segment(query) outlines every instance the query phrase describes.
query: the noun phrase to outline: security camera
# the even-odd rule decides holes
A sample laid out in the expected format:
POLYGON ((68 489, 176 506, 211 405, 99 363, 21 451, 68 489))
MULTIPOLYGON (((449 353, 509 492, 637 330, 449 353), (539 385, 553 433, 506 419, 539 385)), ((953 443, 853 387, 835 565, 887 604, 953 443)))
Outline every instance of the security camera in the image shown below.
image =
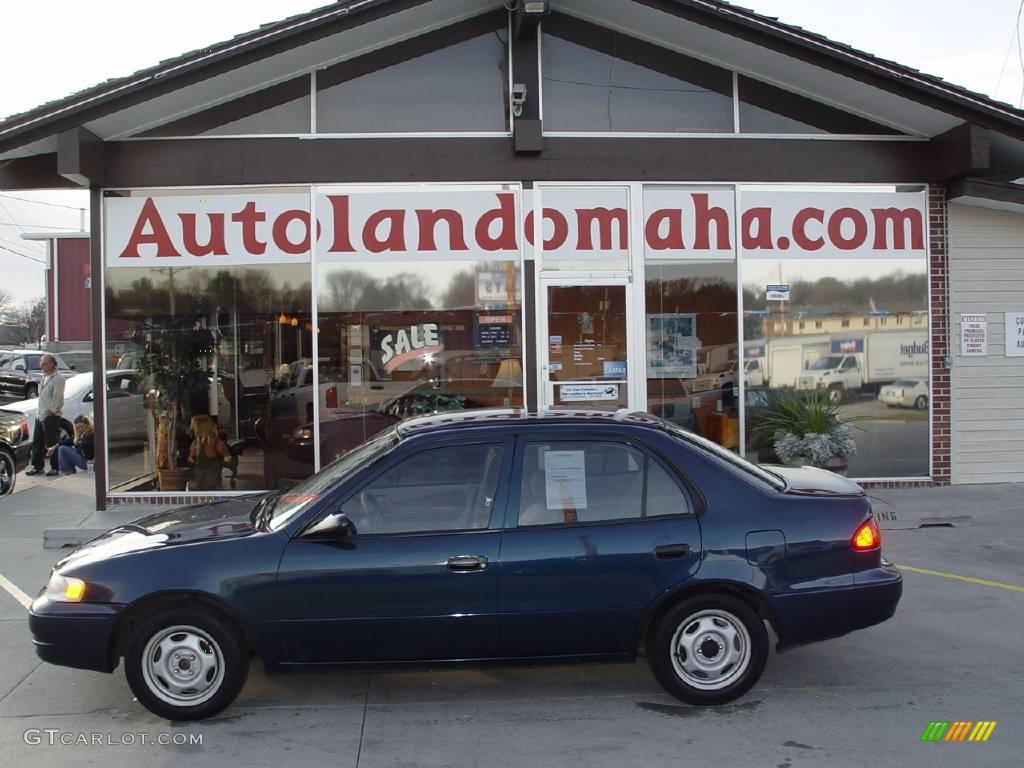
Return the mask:
POLYGON ((526 99, 527 93, 527 86, 522 83, 515 83, 512 87, 512 110, 515 117, 521 116, 526 99))

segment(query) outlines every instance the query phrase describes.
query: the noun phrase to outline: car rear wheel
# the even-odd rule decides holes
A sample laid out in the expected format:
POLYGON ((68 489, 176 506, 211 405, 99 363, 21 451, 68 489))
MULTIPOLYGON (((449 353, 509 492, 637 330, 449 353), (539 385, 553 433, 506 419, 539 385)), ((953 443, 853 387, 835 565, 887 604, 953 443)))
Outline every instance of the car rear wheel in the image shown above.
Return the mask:
POLYGON ((10 450, 5 447, 0 449, 0 496, 6 495, 12 492, 15 486, 16 474, 16 466, 15 459, 10 450))
POLYGON ((918 410, 927 410, 928 406, 928 399, 926 395, 921 395, 916 398, 915 403, 915 408, 918 410))
POLYGON ((654 627, 649 646, 649 662, 655 676, 667 692, 686 703, 698 705, 715 705, 732 701, 746 693, 761 676, 766 662, 768 646, 768 635, 762 620, 748 604, 732 596, 714 594, 688 598, 670 610, 654 627))
POLYGON ((160 717, 176 721, 205 719, 221 711, 233 702, 243 687, 248 674, 249 660, 239 632, 227 621, 212 611, 202 608, 182 607, 159 612, 142 621, 131 634, 125 653, 125 674, 132 692, 147 709, 160 717))
POLYGON ((31 384, 26 387, 25 392, 25 399, 33 399, 38 397, 38 388, 36 384, 31 384))

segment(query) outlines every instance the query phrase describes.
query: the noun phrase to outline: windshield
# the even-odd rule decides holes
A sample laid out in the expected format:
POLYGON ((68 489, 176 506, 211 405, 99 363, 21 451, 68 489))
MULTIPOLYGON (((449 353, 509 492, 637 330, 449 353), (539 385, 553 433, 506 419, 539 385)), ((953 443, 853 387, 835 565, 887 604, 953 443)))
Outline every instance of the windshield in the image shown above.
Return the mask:
POLYGON ((285 525, 331 490, 337 484, 356 471, 372 463, 390 451, 399 441, 396 429, 392 429, 381 433, 339 457, 319 472, 286 491, 274 502, 268 522, 268 530, 276 530, 285 525))
POLYGON ((827 356, 817 360, 810 366, 811 370, 829 370, 838 367, 842 359, 840 356, 827 356))
POLYGON ((786 482, 778 475, 748 461, 718 444, 669 422, 665 422, 666 427, 670 433, 706 451, 727 462, 736 468, 779 490, 785 490, 786 482))

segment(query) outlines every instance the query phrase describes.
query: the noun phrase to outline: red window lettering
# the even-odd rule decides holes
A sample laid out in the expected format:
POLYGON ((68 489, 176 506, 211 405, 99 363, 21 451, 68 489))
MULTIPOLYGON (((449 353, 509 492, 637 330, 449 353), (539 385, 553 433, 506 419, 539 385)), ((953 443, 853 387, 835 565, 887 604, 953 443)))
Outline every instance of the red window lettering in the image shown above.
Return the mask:
POLYGON ((310 216, 308 212, 303 210, 293 209, 284 212, 276 218, 273 225, 272 232, 274 242, 278 249, 287 254, 295 255, 307 253, 310 249, 310 216), (298 221, 303 224, 305 235, 297 242, 289 241, 287 232, 288 226, 292 221, 298 221))
POLYGON ((405 211, 400 209, 386 209, 376 212, 369 217, 364 225, 362 235, 364 244, 367 250, 374 253, 379 253, 387 250, 401 252, 406 250, 404 234, 405 211), (388 229, 387 236, 382 239, 378 236, 379 227, 384 222, 388 222, 388 229))
POLYGON ((847 206, 836 210, 829 218, 828 225, 828 236, 832 243, 840 250, 854 250, 864 245, 867 239, 868 231, 868 225, 864 214, 858 210, 847 206), (854 226, 853 234, 848 238, 843 235, 842 226, 844 221, 852 221, 854 226))
POLYGON ((491 210, 483 214, 477 223, 475 229, 475 238, 478 245, 485 251, 504 251, 517 250, 515 198, 512 193, 495 193, 500 207, 491 210), (496 222, 500 223, 500 233, 494 236, 490 234, 492 224, 496 222))
POLYGON ((262 255, 266 249, 266 243, 259 240, 256 235, 256 224, 266 221, 266 213, 256 210, 256 203, 250 200, 242 210, 232 214, 231 221, 242 224, 243 246, 247 254, 262 255))
POLYGON ((792 232, 794 241, 799 248, 808 251, 815 251, 824 247, 826 241, 821 237, 811 239, 807 233, 807 223, 812 220, 824 225, 824 210, 817 208, 804 208, 797 213, 794 219, 792 232))
MULTIPOLYGON (((551 238, 544 241, 543 250, 552 251, 560 249, 565 243, 568 238, 569 231, 567 218, 555 208, 543 208, 543 219, 547 220, 552 222, 554 230, 551 238)), ((527 240, 530 245, 534 245, 534 213, 531 209, 525 219, 524 226, 527 240)))
POLYGON ((418 251, 438 251, 435 239, 435 229, 438 222, 443 221, 447 224, 449 235, 449 251, 468 251, 464 236, 462 215, 452 209, 440 209, 436 210, 424 209, 416 209, 416 214, 419 228, 418 251))
POLYGON ((128 242, 125 248, 120 255, 121 258, 140 258, 139 245, 155 244, 157 249, 156 257, 176 257, 181 255, 175 247, 152 198, 147 198, 143 206, 128 242), (148 226, 149 233, 144 232, 148 226))
POLYGON ((612 225, 618 223, 619 240, 618 249, 624 251, 627 247, 627 214, 625 208, 618 208, 610 209, 602 207, 590 209, 576 209, 578 228, 577 250, 594 250, 593 241, 593 226, 595 222, 598 227, 598 235, 599 249, 605 251, 613 250, 612 235, 612 225))
POLYGON ((729 232, 730 225, 728 212, 724 208, 717 206, 709 206, 709 194, 692 194, 695 212, 695 237, 693 246, 695 250, 710 250, 710 227, 713 222, 716 226, 716 250, 730 250, 732 246, 730 241, 729 232))
POLYGON ((185 251, 194 256, 219 255, 227 255, 227 249, 225 243, 225 213, 211 213, 207 214, 210 226, 210 233, 206 243, 198 244, 197 229, 197 214, 183 213, 178 215, 182 223, 182 232, 185 251))
POLYGON ((873 250, 904 250, 907 246, 907 226, 910 230, 910 249, 915 250, 923 250, 924 246, 923 221, 921 212, 916 209, 900 209, 891 207, 883 209, 871 209, 875 228, 873 250), (892 240, 888 238, 890 225, 892 232, 892 240))

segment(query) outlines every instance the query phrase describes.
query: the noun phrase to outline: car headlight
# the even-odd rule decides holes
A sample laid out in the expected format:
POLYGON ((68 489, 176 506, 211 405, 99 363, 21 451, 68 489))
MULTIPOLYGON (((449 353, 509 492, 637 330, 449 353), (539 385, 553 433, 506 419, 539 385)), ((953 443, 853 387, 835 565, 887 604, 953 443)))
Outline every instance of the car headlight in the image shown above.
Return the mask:
POLYGON ((308 440, 313 438, 313 432, 312 428, 304 427, 302 428, 297 428, 293 433, 293 438, 300 440, 308 440))
POLYGON ((46 598, 54 602, 69 602, 74 603, 81 602, 85 594, 86 585, 83 580, 72 577, 68 577, 55 573, 49 579, 45 593, 46 598))

